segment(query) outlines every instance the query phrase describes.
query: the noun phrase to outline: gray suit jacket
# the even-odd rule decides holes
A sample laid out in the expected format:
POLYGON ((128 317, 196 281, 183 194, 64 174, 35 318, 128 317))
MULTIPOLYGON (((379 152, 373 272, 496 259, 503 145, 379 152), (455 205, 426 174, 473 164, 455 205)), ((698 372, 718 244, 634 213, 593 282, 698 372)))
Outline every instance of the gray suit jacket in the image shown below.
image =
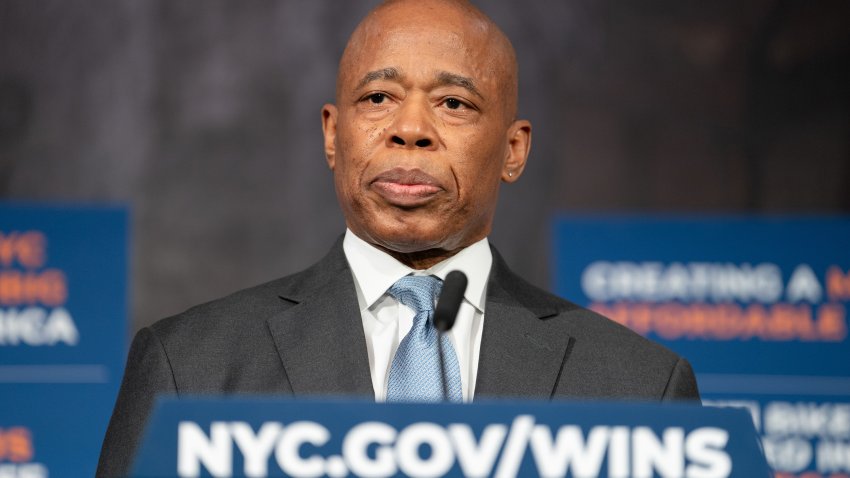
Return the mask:
MULTIPOLYGON (((305 271, 204 304, 140 330, 132 343, 121 388, 103 444, 97 476, 121 476, 126 474, 156 394, 274 394, 288 396, 323 395, 374 398, 361 318, 353 278, 339 240, 326 257, 305 271)), ((690 364, 672 352, 599 315, 536 288, 510 271, 496 250, 489 282, 475 399, 494 397, 520 397, 542 399, 579 399, 698 400, 699 394, 690 364)))

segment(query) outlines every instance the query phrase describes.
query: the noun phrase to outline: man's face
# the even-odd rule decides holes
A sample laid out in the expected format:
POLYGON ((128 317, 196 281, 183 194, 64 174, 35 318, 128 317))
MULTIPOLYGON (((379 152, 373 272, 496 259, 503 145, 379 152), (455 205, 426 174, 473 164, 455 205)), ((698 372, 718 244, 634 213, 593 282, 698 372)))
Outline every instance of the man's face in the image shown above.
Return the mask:
POLYGON ((490 232, 501 180, 514 181, 521 173, 529 147, 530 125, 525 121, 512 122, 514 100, 505 97, 516 92, 507 81, 513 81, 501 56, 493 54, 480 26, 448 15, 424 18, 420 15, 384 12, 349 48, 341 65, 336 107, 327 104, 323 110, 326 155, 334 175, 336 191, 349 228, 361 238, 384 249, 403 254, 432 250, 452 252, 483 238, 490 232))

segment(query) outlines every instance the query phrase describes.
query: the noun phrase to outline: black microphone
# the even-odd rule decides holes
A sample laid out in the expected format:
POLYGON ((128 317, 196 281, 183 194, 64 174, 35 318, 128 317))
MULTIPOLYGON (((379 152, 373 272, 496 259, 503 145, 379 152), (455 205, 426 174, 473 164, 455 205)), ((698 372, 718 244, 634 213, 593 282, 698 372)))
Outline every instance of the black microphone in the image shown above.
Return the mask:
POLYGON ((438 333, 438 350, 440 370, 442 385, 443 401, 448 401, 447 381, 446 377, 445 364, 443 353, 442 336, 452 328, 456 320, 457 315, 464 296, 468 281, 466 275, 460 271, 456 270, 448 273, 444 281, 438 301, 436 305, 433 320, 438 333))

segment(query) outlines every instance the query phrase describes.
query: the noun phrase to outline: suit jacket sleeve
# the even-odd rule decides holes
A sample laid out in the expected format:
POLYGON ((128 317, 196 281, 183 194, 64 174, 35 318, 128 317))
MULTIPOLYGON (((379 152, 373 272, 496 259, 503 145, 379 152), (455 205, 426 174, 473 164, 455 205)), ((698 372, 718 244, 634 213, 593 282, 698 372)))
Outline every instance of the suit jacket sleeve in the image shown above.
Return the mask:
POLYGON ((139 331, 132 342, 122 383, 110 422, 103 443, 96 475, 100 477, 119 477, 128 474, 138 446, 146 425, 147 419, 157 395, 162 394, 177 394, 176 387, 171 367, 163 345, 151 329, 146 328, 139 331))
POLYGON ((662 401, 700 401, 700 396, 695 376, 691 366, 686 359, 679 358, 673 369, 662 397, 662 401))

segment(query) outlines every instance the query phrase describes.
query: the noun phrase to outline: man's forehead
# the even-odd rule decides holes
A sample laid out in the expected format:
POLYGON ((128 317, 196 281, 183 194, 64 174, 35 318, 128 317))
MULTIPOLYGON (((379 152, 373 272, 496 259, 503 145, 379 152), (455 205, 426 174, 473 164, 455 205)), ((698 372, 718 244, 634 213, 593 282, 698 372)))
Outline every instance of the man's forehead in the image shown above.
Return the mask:
POLYGON ((429 53, 449 57, 467 56, 470 60, 489 61, 496 56, 489 33, 479 28, 472 28, 469 24, 452 19, 438 17, 419 21, 414 17, 405 17, 397 21, 387 20, 376 20, 353 35, 343 55, 360 62, 368 62, 375 58, 396 55, 420 57, 426 58, 429 53))
POLYGON ((364 18, 352 34, 343 56, 343 61, 347 57, 367 58, 372 55, 379 55, 394 47, 409 46, 420 39, 422 48, 446 46, 459 53, 463 50, 480 58, 491 56, 506 44, 510 47, 509 42, 494 41, 496 36, 504 36, 491 20, 467 2, 456 0, 397 0, 383 3, 364 18))
POLYGON ((476 80, 481 82, 498 71, 504 69, 504 62, 489 49, 486 38, 461 35, 435 24, 419 25, 399 25, 379 31, 366 32, 350 44, 340 65, 340 74, 345 75, 346 88, 358 88, 366 83, 380 79, 389 80, 398 80, 415 77, 466 87, 472 86, 476 80))
POLYGON ((395 69, 397 73, 436 76, 435 80, 439 83, 461 86, 481 97, 482 87, 504 89, 504 95, 511 96, 509 109, 514 109, 517 77, 515 55, 508 39, 490 19, 467 2, 446 0, 398 0, 383 4, 371 12, 361 23, 352 35, 341 58, 337 87, 337 94, 378 78, 389 79, 388 69, 395 69))

